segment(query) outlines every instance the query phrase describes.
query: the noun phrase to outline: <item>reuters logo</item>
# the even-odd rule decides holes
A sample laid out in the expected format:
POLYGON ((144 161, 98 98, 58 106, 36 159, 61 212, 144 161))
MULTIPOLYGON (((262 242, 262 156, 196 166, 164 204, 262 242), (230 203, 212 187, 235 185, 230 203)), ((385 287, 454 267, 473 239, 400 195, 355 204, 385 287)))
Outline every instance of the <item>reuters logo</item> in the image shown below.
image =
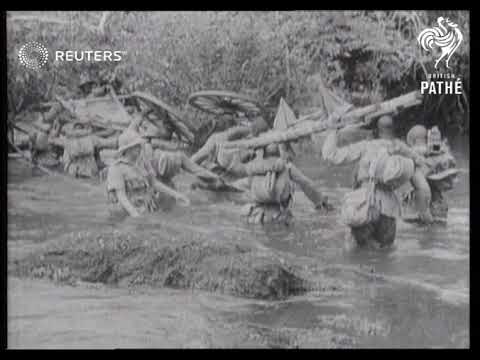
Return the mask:
POLYGON ((30 69, 36 70, 40 68, 45 65, 48 59, 48 51, 45 46, 35 41, 32 41, 22 46, 19 51, 18 56, 21 64, 30 69))

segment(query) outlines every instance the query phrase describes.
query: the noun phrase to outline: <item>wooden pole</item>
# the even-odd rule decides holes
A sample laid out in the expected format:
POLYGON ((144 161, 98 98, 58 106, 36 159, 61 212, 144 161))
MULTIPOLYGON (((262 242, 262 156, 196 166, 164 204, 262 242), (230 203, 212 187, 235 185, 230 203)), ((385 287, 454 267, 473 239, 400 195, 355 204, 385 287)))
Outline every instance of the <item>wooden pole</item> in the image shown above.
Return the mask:
POLYGON ((410 107, 421 103, 422 96, 419 91, 414 91, 403 95, 383 102, 378 104, 369 105, 365 107, 350 110, 346 108, 330 115, 327 119, 320 121, 311 120, 311 114, 301 118, 297 124, 285 130, 279 131, 270 131, 252 139, 234 141, 223 144, 226 148, 233 148, 237 147, 246 148, 254 148, 263 147, 273 143, 279 143, 293 141, 303 137, 329 129, 331 123, 335 117, 346 119, 346 123, 352 123, 365 122, 366 124, 375 117, 394 112, 401 107, 410 107))
MULTIPOLYGON (((105 97, 98 97, 82 99, 81 101, 90 102, 96 102, 101 101, 110 100, 111 98, 107 96, 103 96, 105 97)), ((50 102, 46 102, 35 105, 38 107, 49 107, 54 105, 58 103, 58 101, 54 101, 50 102)), ((120 100, 129 98, 132 96, 130 95, 117 95, 117 99, 121 99, 120 100)), ((68 100, 73 102, 76 100, 68 100)))
POLYGON ((126 118, 131 120, 131 116, 128 113, 124 106, 120 101, 112 86, 110 84, 108 87, 110 91, 110 93, 112 97, 117 104, 122 110, 122 112, 126 118))

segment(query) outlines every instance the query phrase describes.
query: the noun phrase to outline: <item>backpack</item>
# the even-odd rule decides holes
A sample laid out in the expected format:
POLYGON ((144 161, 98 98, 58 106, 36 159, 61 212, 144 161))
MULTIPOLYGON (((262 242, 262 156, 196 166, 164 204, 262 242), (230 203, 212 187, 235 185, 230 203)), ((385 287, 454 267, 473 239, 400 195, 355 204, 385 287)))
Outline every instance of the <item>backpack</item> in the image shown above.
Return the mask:
POLYGON ((375 182, 393 190, 399 187, 403 184, 411 179, 415 170, 415 165, 413 160, 400 155, 390 155, 387 149, 383 148, 378 151, 374 160, 374 178, 375 182))
POLYGON ((255 202, 263 204, 269 204, 273 203, 282 204, 286 206, 290 203, 292 195, 294 191, 293 184, 291 183, 289 170, 287 165, 287 169, 280 173, 269 171, 264 175, 258 176, 253 176, 251 180, 251 193, 253 196, 255 202))
POLYGON ((378 159, 377 157, 370 165, 369 172, 369 178, 367 183, 355 190, 349 192, 345 195, 341 211, 341 216, 345 224, 351 227, 356 227, 365 225, 375 221, 379 218, 380 213, 375 203, 375 188, 376 184, 375 177, 375 172, 378 159))

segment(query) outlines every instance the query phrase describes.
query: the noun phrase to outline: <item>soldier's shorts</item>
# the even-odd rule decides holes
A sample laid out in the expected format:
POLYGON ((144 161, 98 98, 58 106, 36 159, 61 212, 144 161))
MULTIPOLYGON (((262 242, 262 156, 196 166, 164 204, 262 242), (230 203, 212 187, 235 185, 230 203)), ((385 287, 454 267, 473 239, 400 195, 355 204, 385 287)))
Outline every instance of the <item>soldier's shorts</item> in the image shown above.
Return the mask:
POLYGON ((353 237, 359 246, 365 246, 373 241, 382 248, 392 245, 395 239, 396 231, 396 218, 386 216, 381 214, 377 221, 366 225, 351 228, 351 233, 353 237))

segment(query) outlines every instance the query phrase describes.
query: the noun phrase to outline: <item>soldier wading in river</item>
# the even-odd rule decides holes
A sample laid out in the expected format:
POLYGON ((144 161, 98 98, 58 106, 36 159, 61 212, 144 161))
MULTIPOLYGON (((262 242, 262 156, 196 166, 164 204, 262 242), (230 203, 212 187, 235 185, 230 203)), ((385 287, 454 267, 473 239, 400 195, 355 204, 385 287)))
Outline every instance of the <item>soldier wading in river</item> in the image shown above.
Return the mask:
MULTIPOLYGON (((442 140, 440 131, 435 127, 430 130, 421 125, 415 125, 408 133, 406 139, 407 143, 419 155, 425 156, 426 162, 426 166, 419 169, 420 174, 418 175, 428 187, 428 204, 419 203, 415 196, 408 196, 409 200, 414 200, 414 207, 417 213, 416 216, 420 222, 425 222, 422 213, 426 205, 434 221, 445 221, 447 216, 448 209, 448 205, 444 197, 443 193, 453 188, 453 184, 458 174, 458 169, 456 169, 456 163, 447 144, 442 140)), ((415 195, 410 188, 406 187, 401 194, 415 195)))
MULTIPOLYGON (((316 190, 313 182, 306 176, 291 161, 295 157, 289 143, 271 144, 255 151, 236 148, 225 149, 222 143, 216 143, 217 152, 221 153, 224 149, 230 153, 235 150, 242 151, 250 151, 254 158, 246 162, 241 162, 239 154, 230 157, 229 170, 241 179, 233 183, 237 188, 242 188, 249 191, 249 203, 243 208, 243 215, 247 217, 247 221, 251 223, 283 223, 288 224, 292 216, 290 209, 292 204, 295 187, 299 187, 314 205, 317 210, 330 210, 331 206, 323 195, 316 190)), ((266 123, 263 128, 258 125, 262 117, 255 120, 257 126, 252 129, 266 128, 266 123)), ((251 131, 252 135, 259 132, 251 131)))
POLYGON ((227 142, 246 138, 252 136, 256 136, 270 128, 262 116, 257 116, 246 124, 242 124, 231 127, 225 130, 216 132, 211 135, 206 142, 190 159, 197 164, 201 164, 207 168, 224 177, 226 177, 230 180, 235 180, 247 176, 245 169, 245 164, 255 157, 254 151, 247 149, 235 148, 227 149, 221 145, 227 142))
POLYGON ((119 139, 119 148, 117 152, 117 159, 109 166, 106 180, 110 216, 113 218, 123 218, 129 215, 133 217, 138 217, 145 212, 153 212, 158 210, 159 206, 159 193, 165 193, 177 199, 182 201, 188 205, 189 199, 172 189, 158 181, 142 168, 137 165, 137 160, 141 153, 145 141, 141 138, 137 136, 127 136, 119 139))
MULTIPOLYGON (((327 137, 322 149, 323 158, 331 163, 336 165, 358 161, 358 170, 356 176, 355 190, 346 195, 342 209, 342 216, 345 223, 350 227, 352 237, 359 246, 369 245, 383 247, 391 245, 394 241, 396 233, 396 219, 401 216, 401 204, 395 193, 396 189, 406 182, 411 181, 415 187, 416 195, 421 198, 428 198, 428 190, 416 182, 414 175, 416 168, 425 165, 425 159, 400 140, 395 139, 393 131, 393 119, 389 116, 383 116, 377 121, 378 139, 361 141, 341 148, 337 148, 337 129, 333 130, 327 137)), ((332 127, 336 128, 339 124, 333 121, 332 127)), ((357 127, 359 125, 351 125, 350 129, 357 127)))
POLYGON ((62 148, 55 145, 50 142, 50 139, 56 137, 60 133, 61 125, 59 115, 62 111, 60 104, 55 104, 46 114, 40 115, 36 122, 32 124, 33 129, 18 145, 20 149, 30 149, 31 153, 31 157, 34 162, 42 166, 49 168, 55 168, 61 164, 61 160, 62 148))
POLYGON ((65 172, 75 177, 92 178, 99 176, 99 172, 102 165, 99 153, 102 149, 117 149, 118 142, 116 137, 104 138, 93 134, 93 127, 90 123, 77 121, 69 126, 64 126, 65 136, 53 137, 49 138, 49 143, 57 146, 63 148, 63 163, 65 172))
POLYGON ((249 189, 250 198, 250 202, 244 206, 242 213, 247 219, 249 223, 261 224, 272 223, 283 223, 288 225, 292 217, 291 208, 293 202, 293 198, 296 185, 300 188, 314 205, 317 210, 331 210, 331 206, 325 197, 315 189, 313 182, 298 169, 294 164, 290 162, 291 154, 289 154, 286 144, 268 146, 264 149, 257 149, 255 158, 243 166, 247 177, 234 183, 237 187, 249 189))
POLYGON ((176 188, 172 179, 183 170, 208 183, 220 183, 221 179, 213 173, 196 164, 192 161, 183 153, 178 145, 171 141, 166 140, 171 138, 171 130, 162 122, 155 124, 147 118, 142 113, 134 116, 130 125, 119 137, 119 141, 125 138, 135 136, 144 138, 144 144, 141 152, 137 160, 137 164, 155 178, 171 188, 176 188))

